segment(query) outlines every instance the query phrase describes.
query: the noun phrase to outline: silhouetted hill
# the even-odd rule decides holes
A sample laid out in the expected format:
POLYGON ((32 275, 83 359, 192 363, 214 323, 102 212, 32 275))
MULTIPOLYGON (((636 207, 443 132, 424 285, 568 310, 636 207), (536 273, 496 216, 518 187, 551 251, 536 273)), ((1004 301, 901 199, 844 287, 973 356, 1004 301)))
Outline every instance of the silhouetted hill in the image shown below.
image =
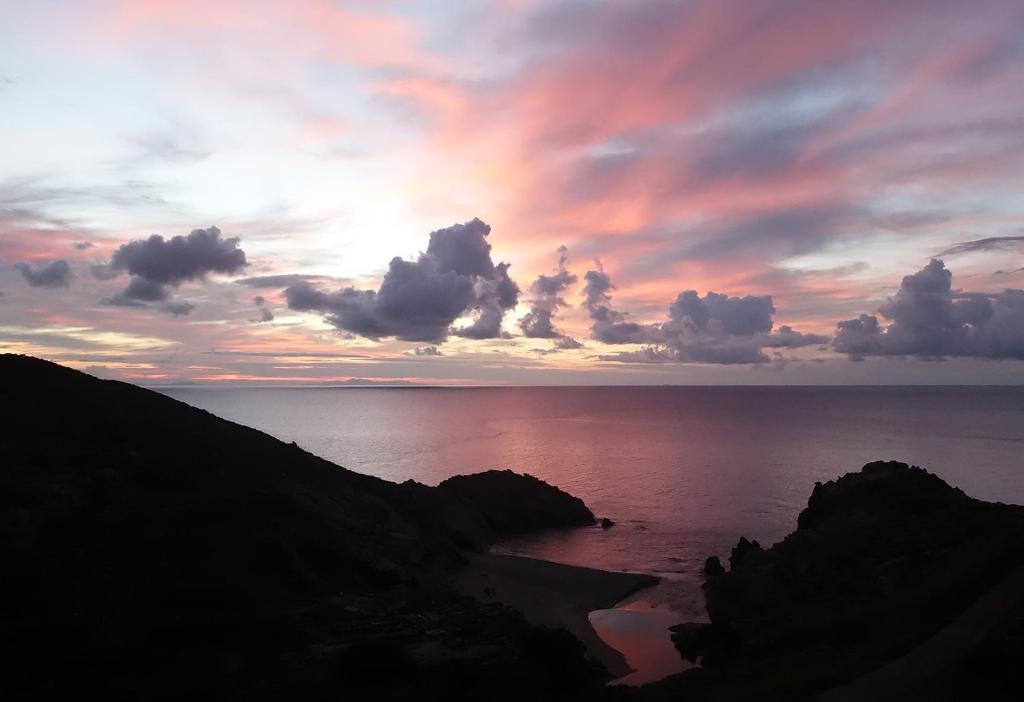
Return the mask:
MULTIPOLYGON (((460 692, 502 681, 505 692, 600 683, 600 674, 584 664, 578 642, 566 633, 534 631, 513 611, 456 597, 444 588, 448 575, 462 564, 461 548, 485 548, 507 525, 456 494, 412 483, 398 485, 348 471, 257 431, 221 419, 154 392, 116 381, 104 381, 33 357, 0 356, 0 402, 7 410, 0 439, 0 561, 3 565, 2 622, 6 639, 17 644, 2 685, 22 697, 46 698, 88 692, 147 698, 206 692, 240 700, 263 695, 316 696, 343 683, 351 690, 400 693, 400 684, 443 690, 454 682, 438 670, 463 670, 460 692), (436 653, 407 661, 408 646, 389 650, 396 640, 425 641, 428 622, 436 653), (523 653, 527 644, 543 654, 540 659, 523 653)), ((536 527, 591 523, 594 517, 573 498, 539 480, 508 474, 505 478, 507 523, 536 527), (571 516, 536 511, 534 503, 572 506, 571 516)))
MULTIPOLYGON (((702 659, 705 670, 663 686, 690 699, 739 700, 806 700, 830 687, 852 682, 856 677, 900 656, 944 627, 1010 573, 1024 565, 1024 508, 974 500, 926 471, 897 462, 876 462, 828 483, 816 485, 793 533, 767 550, 743 538, 732 551, 728 572, 714 557, 708 560, 704 590, 711 624, 677 626, 674 639, 684 656, 702 659)), ((955 677, 946 666, 944 686, 964 693, 965 679, 974 692, 964 697, 946 697, 927 685, 939 671, 924 674, 915 682, 907 675, 866 697, 892 699, 1019 699, 1024 681, 1013 681, 1013 668, 971 679, 965 655, 955 654, 962 668, 955 677)), ((980 640, 992 635, 1020 642, 1024 629, 1018 622, 1016 633, 976 632, 980 640)), ((1024 615, 1024 592, 1018 601, 1006 603, 1007 617, 1024 615)), ((990 639, 991 656, 1007 655, 1006 645, 990 639)), ((973 639, 968 647, 972 650, 985 648, 973 639)))

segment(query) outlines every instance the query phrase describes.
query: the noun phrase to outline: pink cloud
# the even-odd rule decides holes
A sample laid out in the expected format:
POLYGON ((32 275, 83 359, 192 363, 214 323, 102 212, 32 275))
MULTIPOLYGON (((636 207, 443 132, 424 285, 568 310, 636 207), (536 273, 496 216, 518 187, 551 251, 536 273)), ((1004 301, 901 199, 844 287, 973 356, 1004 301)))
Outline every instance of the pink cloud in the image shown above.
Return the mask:
MULTIPOLYGON (((1020 163, 1020 149, 996 143, 995 150, 979 146, 968 121, 979 116, 1020 124, 1020 105, 1007 105, 1012 75, 1008 68, 988 70, 984 80, 963 80, 962 73, 985 61, 1013 37, 1024 10, 1011 3, 993 2, 976 11, 924 2, 793 2, 782 3, 704 2, 692 4, 629 3, 597 6, 560 24, 545 14, 528 26, 548 42, 522 70, 489 82, 432 81, 429 89, 402 92, 432 119, 424 162, 432 182, 472 182, 488 193, 496 231, 511 233, 509 246, 526 259, 529 272, 543 269, 545 260, 532 254, 540 242, 583 246, 612 265, 669 255, 656 279, 635 281, 639 289, 666 292, 684 275, 713 284, 769 271, 791 252, 870 230, 872 199, 887 186, 902 183, 954 190, 1006 179, 1020 163), (790 239, 766 232, 762 244, 711 262, 670 258, 743 220, 755 222, 781 213, 830 209, 860 212, 855 226, 835 226, 790 239), (861 86, 868 92, 792 128, 793 147, 778 147, 787 132, 766 130, 764 119, 785 119, 768 111, 760 120, 745 112, 757 101, 779 96, 785 107, 796 101, 784 93, 806 85, 804 99, 861 86), (729 150, 743 129, 765 129, 746 152, 729 150), (960 126, 965 152, 947 156, 950 130, 960 126), (922 129, 937 114, 948 127, 922 129), (645 233, 658 230, 670 232, 655 239, 645 233), (970 22, 984 11, 988 22, 970 22)), ((535 38, 527 31, 516 37, 524 45, 535 38)))
POLYGON ((325 0, 296 0, 286 3, 226 1, 210 3, 197 0, 126 0, 113 4, 109 12, 95 21, 94 28, 98 34, 120 42, 156 37, 163 41, 175 37, 212 35, 221 37, 227 44, 240 41, 257 46, 271 53, 291 59, 301 55, 311 55, 368 67, 438 67, 440 63, 437 57, 419 48, 422 37, 416 24, 405 17, 362 9, 353 10, 325 0))

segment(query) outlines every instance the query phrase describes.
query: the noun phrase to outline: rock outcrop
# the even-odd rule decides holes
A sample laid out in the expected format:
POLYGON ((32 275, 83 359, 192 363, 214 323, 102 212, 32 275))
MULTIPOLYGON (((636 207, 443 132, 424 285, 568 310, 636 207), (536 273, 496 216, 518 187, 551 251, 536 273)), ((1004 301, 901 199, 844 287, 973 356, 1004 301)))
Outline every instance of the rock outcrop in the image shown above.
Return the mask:
POLYGON ((896 656, 942 627, 1024 559, 1024 508, 976 501, 922 469, 895 462, 876 462, 828 483, 816 485, 793 533, 767 550, 743 537, 732 551, 728 572, 715 557, 706 562, 704 593, 711 624, 676 626, 672 637, 683 656, 701 660, 705 669, 692 677, 719 692, 745 690, 750 699, 801 699, 896 656))
POLYGON ((509 470, 501 471, 493 470, 477 474, 455 476, 440 483, 437 488, 441 493, 456 497, 466 505, 479 512, 496 535, 509 535, 548 528, 588 526, 596 523, 593 513, 581 500, 533 476, 517 474, 509 470))

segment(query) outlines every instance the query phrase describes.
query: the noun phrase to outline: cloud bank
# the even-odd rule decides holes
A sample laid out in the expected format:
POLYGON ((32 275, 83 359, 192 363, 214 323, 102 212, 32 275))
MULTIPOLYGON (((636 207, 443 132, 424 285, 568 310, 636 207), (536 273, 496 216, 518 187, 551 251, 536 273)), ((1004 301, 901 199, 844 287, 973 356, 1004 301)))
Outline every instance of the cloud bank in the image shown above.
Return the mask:
POLYGON ((413 262, 394 257, 378 290, 364 290, 348 287, 327 293, 305 281, 299 281, 284 290, 290 310, 322 312, 326 321, 340 330, 373 339, 392 337, 405 341, 442 342, 451 334, 480 340, 502 336, 501 326, 505 312, 517 305, 519 289, 509 276, 507 263, 493 264, 487 239, 491 228, 478 218, 430 233, 427 250, 413 262), (455 320, 472 314, 475 318, 468 326, 454 327, 455 320))
POLYGON ((1024 290, 1009 289, 993 294, 960 292, 952 288, 952 274, 940 259, 932 259, 923 269, 903 278, 899 290, 878 309, 879 315, 890 323, 885 325, 874 314, 861 314, 858 318, 841 321, 837 324, 834 345, 836 351, 847 354, 854 360, 869 356, 910 356, 926 358, 969 357, 1024 359, 1024 290))
POLYGON ((677 363, 744 364, 761 363, 771 360, 765 349, 794 348, 828 343, 828 338, 820 335, 800 333, 785 325, 773 332, 775 308, 770 295, 736 297, 709 291, 703 298, 694 290, 682 291, 668 308, 668 321, 644 324, 629 321, 625 314, 612 308, 610 292, 614 287, 608 275, 602 270, 587 272, 584 304, 591 314, 593 338, 608 344, 646 343, 642 350, 603 356, 604 360, 644 363, 677 363))

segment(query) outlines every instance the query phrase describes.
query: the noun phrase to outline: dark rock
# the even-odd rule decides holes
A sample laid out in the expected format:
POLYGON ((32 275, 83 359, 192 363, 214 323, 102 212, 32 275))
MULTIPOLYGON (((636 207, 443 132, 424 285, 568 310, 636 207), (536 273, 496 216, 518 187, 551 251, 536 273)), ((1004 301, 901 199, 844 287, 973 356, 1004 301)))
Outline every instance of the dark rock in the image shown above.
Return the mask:
POLYGON ((973 500, 925 470, 894 462, 877 462, 828 483, 816 485, 794 532, 768 550, 742 537, 732 551, 729 572, 708 558, 704 591, 711 624, 706 628, 689 626, 675 630, 674 641, 687 658, 703 657, 702 686, 720 672, 720 684, 747 690, 729 699, 804 699, 901 654, 944 625, 1024 559, 1024 508, 973 500), (787 669, 786 681, 771 676, 768 670, 787 669))
POLYGON ((683 658, 690 661, 695 661, 702 653, 702 642, 703 632, 710 627, 710 624, 698 623, 683 623, 670 627, 671 639, 683 658))
POLYGON ((612 527, 615 523, 614 521, 606 517, 605 517, 600 520, 600 525, 602 529, 607 529, 612 527))
POLYGON ((700 660, 713 662, 728 656, 735 648, 737 643, 735 637, 730 630, 707 623, 684 623, 670 627, 671 639, 682 657, 686 660, 693 662, 700 660))
POLYGON ((736 545, 732 550, 730 557, 730 567, 735 568, 746 559, 756 558, 762 554, 763 550, 760 544, 755 540, 751 542, 744 537, 741 537, 736 545))
POLYGON ((874 520, 904 520, 916 517, 930 517, 943 510, 954 510, 976 502, 967 497, 961 490, 950 486, 938 477, 920 468, 893 461, 885 462, 880 461, 866 464, 859 473, 851 473, 828 483, 816 483, 806 507, 798 517, 798 529, 810 529, 826 523, 849 518, 862 519, 872 515, 874 520))
POLYGON ((476 474, 455 476, 439 483, 437 490, 443 494, 460 498, 466 505, 481 515, 497 536, 510 535, 543 528, 568 527, 591 525, 595 523, 594 515, 581 500, 533 476, 517 474, 509 470, 499 471, 494 470, 476 474))
POLYGON ((726 572, 719 559, 717 556, 710 556, 705 561, 703 574, 707 577, 716 577, 722 575, 726 572))

